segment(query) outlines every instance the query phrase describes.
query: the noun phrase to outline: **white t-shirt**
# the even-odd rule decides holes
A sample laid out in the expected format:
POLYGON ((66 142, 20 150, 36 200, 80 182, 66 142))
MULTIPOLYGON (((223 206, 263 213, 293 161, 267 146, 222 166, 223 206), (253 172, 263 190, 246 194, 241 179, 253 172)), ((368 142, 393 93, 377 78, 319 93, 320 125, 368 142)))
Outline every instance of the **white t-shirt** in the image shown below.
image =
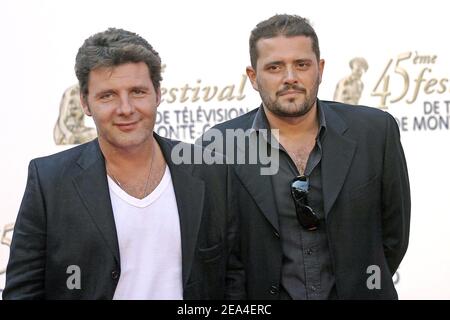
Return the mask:
POLYGON ((129 195, 123 190, 108 176, 108 182, 112 206, 117 232, 121 264, 121 275, 113 299, 117 300, 128 299, 169 299, 178 300, 183 298, 182 279, 182 264, 181 241, 179 217, 175 195, 169 168, 166 166, 165 172, 161 181, 154 191, 143 199, 138 199, 129 195))

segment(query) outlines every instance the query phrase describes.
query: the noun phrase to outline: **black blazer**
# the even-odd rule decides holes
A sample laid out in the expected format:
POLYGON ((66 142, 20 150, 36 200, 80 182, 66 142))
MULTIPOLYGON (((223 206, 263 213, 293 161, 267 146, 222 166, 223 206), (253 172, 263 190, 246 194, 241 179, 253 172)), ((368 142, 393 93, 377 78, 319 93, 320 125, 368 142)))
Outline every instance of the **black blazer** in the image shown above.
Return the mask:
MULTIPOLYGON (((120 254, 107 181, 104 159, 96 140, 54 155, 30 161, 27 185, 15 226, 6 276, 6 284, 3 294, 3 299, 112 299, 120 276, 120 254), (69 290, 66 283, 69 276, 66 272, 69 265, 78 265, 81 271, 81 289, 69 290)), ((179 213, 182 244, 182 274, 184 299, 209 299, 242 298, 242 279, 243 273, 239 264, 232 256, 238 225, 236 210, 233 206, 232 195, 233 183, 227 166, 174 164, 171 159, 170 154, 176 142, 155 135, 171 172, 179 213)))
MULTIPOLYGON (((322 143, 323 154, 321 164, 324 209, 332 263, 335 275, 337 295, 341 299, 396 299, 397 295, 392 279, 407 249, 409 236, 410 216, 410 191, 406 163, 399 136, 399 130, 394 118, 388 113, 372 108, 360 106, 352 106, 334 102, 318 101, 325 115, 327 130, 322 143), (368 289, 367 282, 373 271, 369 267, 374 265, 380 268, 380 289, 368 289)), ((278 215, 270 176, 260 174, 261 164, 232 165, 244 188, 237 192, 241 215, 242 237, 241 235, 242 257, 247 277, 246 287, 249 299, 277 299, 279 295, 283 254, 280 241, 278 215), (253 200, 248 202, 248 194, 253 200)), ((223 132, 227 129, 251 129, 257 110, 213 127, 223 132)), ((217 151, 229 154, 223 145, 221 151, 214 142, 214 147, 217 151)), ((203 141, 203 145, 211 145, 210 141, 203 141)))

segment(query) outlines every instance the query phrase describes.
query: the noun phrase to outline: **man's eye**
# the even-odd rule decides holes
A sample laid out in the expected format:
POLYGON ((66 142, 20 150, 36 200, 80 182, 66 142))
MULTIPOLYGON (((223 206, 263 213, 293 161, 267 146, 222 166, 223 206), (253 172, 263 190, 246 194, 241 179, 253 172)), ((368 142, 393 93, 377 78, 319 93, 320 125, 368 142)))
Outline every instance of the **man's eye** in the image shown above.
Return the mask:
POLYGON ((131 92, 136 95, 142 95, 146 93, 144 91, 139 89, 136 89, 131 92))
POLYGON ((107 93, 100 96, 101 101, 102 100, 107 100, 111 99, 113 95, 111 94, 113 93, 107 93))
POLYGON ((269 66, 268 68, 270 71, 274 71, 279 70, 279 66, 277 65, 271 65, 273 66, 269 66))

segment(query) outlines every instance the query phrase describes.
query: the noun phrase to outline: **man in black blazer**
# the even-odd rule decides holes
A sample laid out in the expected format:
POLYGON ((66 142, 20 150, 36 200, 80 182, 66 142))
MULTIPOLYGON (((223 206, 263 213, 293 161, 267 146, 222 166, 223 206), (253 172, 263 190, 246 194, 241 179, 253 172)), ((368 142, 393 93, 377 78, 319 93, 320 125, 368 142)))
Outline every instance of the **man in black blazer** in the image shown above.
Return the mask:
MULTIPOLYGON (((15 226, 3 295, 4 299, 217 299, 244 297, 243 272, 235 251, 238 230, 236 208, 232 193, 236 182, 227 166, 181 163, 173 151, 179 143, 160 137, 153 133, 156 109, 160 102, 161 61, 158 54, 147 41, 135 34, 121 29, 110 29, 88 38, 78 52, 75 69, 80 85, 80 92, 84 112, 93 118, 97 128, 98 139, 57 154, 31 161, 26 188, 15 226)), ((184 150, 198 151, 199 147, 184 144, 184 150)))
MULTIPOLYGON (((249 79, 262 98, 262 106, 237 118, 218 125, 203 136, 203 144, 226 154, 243 186, 237 193, 241 213, 241 237, 242 257, 247 277, 246 287, 249 299, 396 299, 397 295, 392 279, 407 249, 409 236, 410 214, 410 193, 407 169, 396 122, 390 114, 373 108, 349 105, 316 99, 321 80, 325 62, 320 57, 317 35, 306 19, 291 15, 277 15, 258 24, 250 36, 251 67, 246 68, 249 79), (272 175, 262 174, 263 162, 257 161, 252 164, 250 160, 257 144, 267 146, 272 175), (232 151, 229 144, 215 143, 219 131, 225 142, 236 129, 243 129, 247 147, 234 147, 232 151), (239 164, 237 156, 248 161, 239 164), (271 134, 263 134, 269 130, 276 130, 271 134), (248 201, 248 194, 254 200, 248 201)), ((258 160, 265 154, 258 153, 258 160)))

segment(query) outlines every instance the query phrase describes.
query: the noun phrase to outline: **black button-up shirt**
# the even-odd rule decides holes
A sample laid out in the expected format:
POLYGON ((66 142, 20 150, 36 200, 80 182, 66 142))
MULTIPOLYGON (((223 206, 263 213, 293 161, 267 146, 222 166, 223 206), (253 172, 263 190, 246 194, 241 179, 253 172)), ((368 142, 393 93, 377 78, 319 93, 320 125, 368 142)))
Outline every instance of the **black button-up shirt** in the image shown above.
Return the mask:
MULTIPOLYGON (((309 177, 309 183, 308 204, 320 218, 320 223, 317 230, 311 231, 305 230, 299 223, 296 216, 295 208, 290 189, 291 182, 299 173, 293 161, 281 144, 277 146, 269 144, 270 148, 279 148, 279 162, 279 172, 271 177, 278 213, 283 256, 280 299, 336 299, 335 282, 330 256, 323 205, 323 199, 321 173, 321 164, 322 152, 321 141, 326 133, 326 124, 325 117, 318 103, 319 124, 320 128, 316 139, 316 143, 309 156, 304 174, 309 177)), ((252 128, 257 131, 261 129, 271 129, 262 105, 255 116, 252 128)))

